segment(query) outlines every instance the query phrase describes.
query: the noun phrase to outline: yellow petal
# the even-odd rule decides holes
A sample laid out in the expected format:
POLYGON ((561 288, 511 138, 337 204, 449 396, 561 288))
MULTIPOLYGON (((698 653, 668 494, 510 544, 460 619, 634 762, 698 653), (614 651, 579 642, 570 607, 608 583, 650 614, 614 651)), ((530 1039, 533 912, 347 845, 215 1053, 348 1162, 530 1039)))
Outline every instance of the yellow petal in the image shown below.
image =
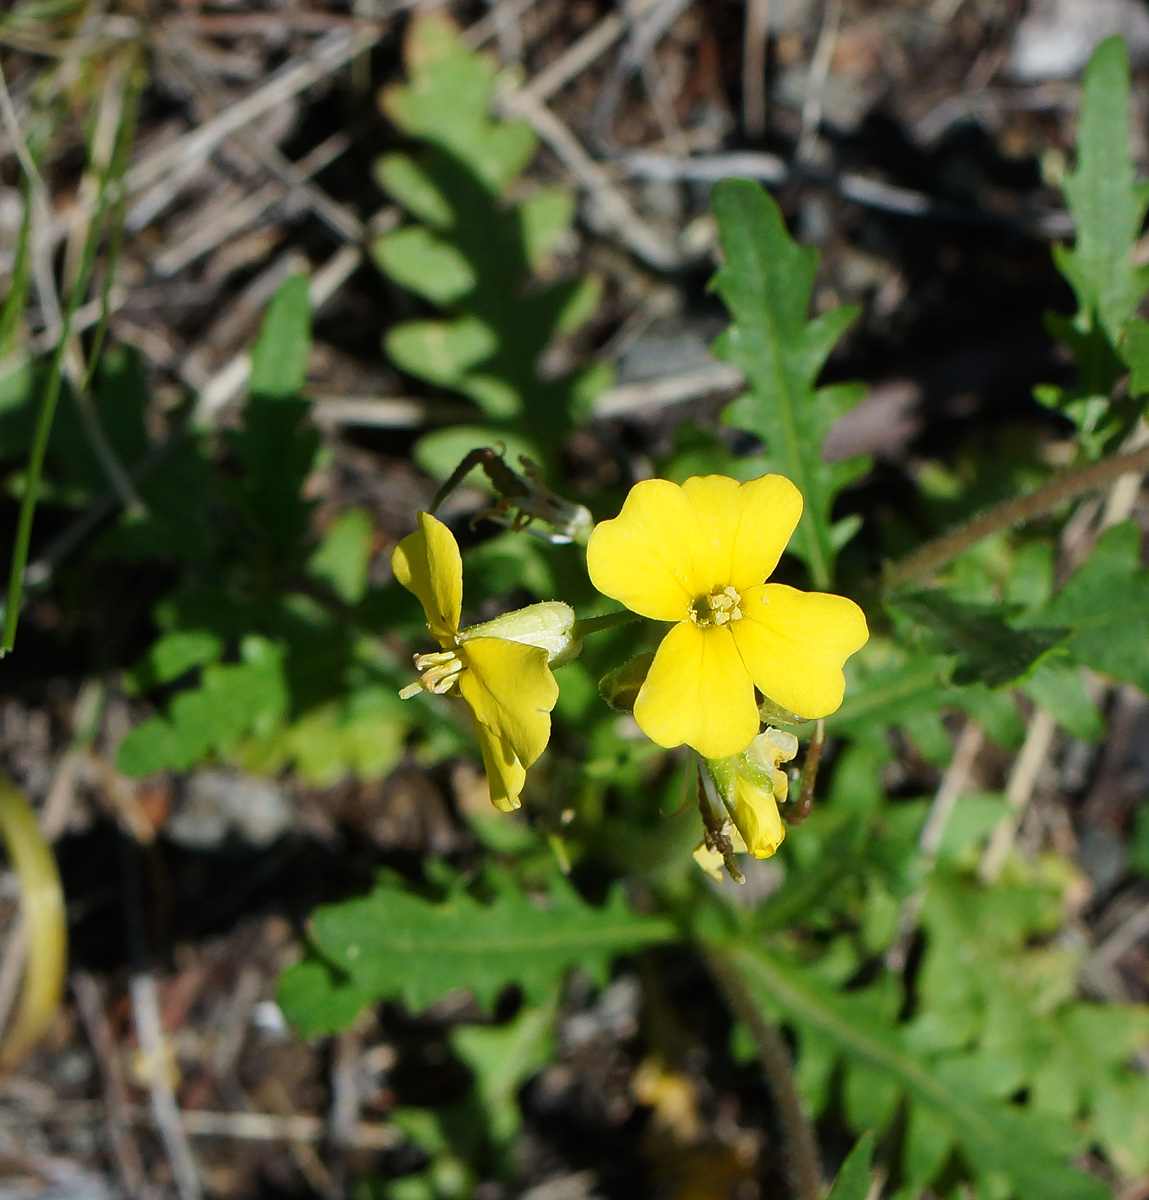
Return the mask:
POLYGON ((747 850, 756 858, 767 858, 773 855, 785 837, 785 830, 774 795, 760 788, 740 776, 736 782, 734 822, 746 845, 747 850))
POLYGON ((756 686, 770 699, 803 719, 813 719, 833 713, 841 704, 845 685, 842 667, 846 659, 867 641, 868 631, 863 611, 848 598, 822 593, 806 593, 781 584, 768 584, 742 592, 743 619, 729 626, 746 667, 756 686))
POLYGON ((691 600, 716 586, 710 577, 712 550, 682 489, 669 481, 655 479, 638 482, 630 491, 618 517, 598 524, 590 537, 587 550, 587 568, 594 588, 642 616, 658 620, 677 621, 687 617, 691 600))
POLYGON ((728 477, 717 475, 693 477, 685 481, 683 489, 714 548, 714 586, 732 585, 739 591, 762 583, 773 571, 801 516, 803 501, 799 490, 784 475, 768 474, 742 484, 728 477))
POLYGON ((547 654, 544 649, 496 638, 477 638, 466 642, 463 654, 467 664, 459 683, 460 692, 470 707, 477 723, 487 728, 526 769, 542 754, 550 735, 550 712, 558 698, 558 686, 547 664, 547 654))
POLYGON ((462 566, 459 548, 449 529, 430 514, 421 511, 418 515, 419 531, 403 539, 393 551, 391 565, 397 581, 417 597, 423 606, 431 635, 443 646, 452 645, 457 632, 461 615, 462 583, 462 566))
POLYGON ((633 715, 643 732, 656 743, 667 748, 686 743, 706 758, 721 759, 743 751, 758 732, 759 720, 751 681, 728 628, 701 629, 690 622, 682 622, 672 628, 659 647, 636 702, 633 715))
POLYGON ((501 811, 508 812, 520 807, 520 795, 526 780, 526 769, 517 758, 506 740, 475 719, 474 724, 487 778, 489 795, 493 805, 501 811))

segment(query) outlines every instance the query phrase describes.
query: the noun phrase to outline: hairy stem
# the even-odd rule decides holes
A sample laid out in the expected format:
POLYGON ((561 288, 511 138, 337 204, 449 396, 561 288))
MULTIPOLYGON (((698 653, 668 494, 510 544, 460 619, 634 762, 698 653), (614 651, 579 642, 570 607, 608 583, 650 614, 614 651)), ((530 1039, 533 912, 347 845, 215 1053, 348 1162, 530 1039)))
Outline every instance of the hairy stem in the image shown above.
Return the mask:
POLYGON ((720 947, 703 943, 701 949, 711 973, 737 1018, 745 1024, 751 1035, 759 1059, 767 1075, 773 1097, 779 1109, 786 1140, 786 1151, 796 1200, 818 1200, 821 1193, 821 1174, 814 1131, 803 1109, 794 1083, 790 1052, 780 1032, 762 1014, 748 990, 737 968, 720 947))
POLYGON ((1141 473, 1149 470, 1149 446, 1133 452, 1115 456, 1091 465, 1066 472, 1031 493, 1021 495, 994 507, 948 533, 928 543, 890 567, 887 573, 887 585, 891 588, 917 580, 923 580, 951 562, 978 542, 991 535, 1027 521, 1067 501, 1110 483, 1126 474, 1141 473))
POLYGON ((590 635, 608 630, 643 618, 629 610, 596 617, 577 619, 572 630, 574 638, 580 640, 590 635))

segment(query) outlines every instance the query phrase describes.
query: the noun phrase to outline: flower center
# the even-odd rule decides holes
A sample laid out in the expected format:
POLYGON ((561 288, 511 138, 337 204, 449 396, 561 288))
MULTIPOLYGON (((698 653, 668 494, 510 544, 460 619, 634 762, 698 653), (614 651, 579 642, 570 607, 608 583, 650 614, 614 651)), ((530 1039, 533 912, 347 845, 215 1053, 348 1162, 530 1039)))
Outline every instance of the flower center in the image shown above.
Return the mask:
POLYGON ((419 680, 401 690, 400 695, 404 700, 424 690, 437 694, 447 693, 456 685, 464 669, 464 664, 455 650, 444 650, 414 656, 414 665, 422 674, 419 680))
POLYGON ((697 597, 690 603, 690 619, 701 628, 723 627, 742 618, 741 598, 737 590, 731 585, 721 588, 716 588, 707 595, 697 597))

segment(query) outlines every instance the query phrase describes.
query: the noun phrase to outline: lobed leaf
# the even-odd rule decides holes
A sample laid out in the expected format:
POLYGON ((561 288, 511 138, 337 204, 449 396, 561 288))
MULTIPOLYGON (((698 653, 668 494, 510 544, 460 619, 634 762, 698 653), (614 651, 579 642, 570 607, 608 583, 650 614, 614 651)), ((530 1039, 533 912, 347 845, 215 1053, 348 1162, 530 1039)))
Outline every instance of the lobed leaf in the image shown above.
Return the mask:
POLYGON ((810 322, 807 318, 818 259, 817 250, 796 244, 789 236, 777 205, 759 185, 745 180, 725 180, 714 187, 710 197, 722 242, 724 261, 712 284, 731 312, 732 326, 715 342, 715 354, 743 370, 749 390, 725 409, 724 422, 759 436, 765 445, 764 469, 786 475, 801 491, 806 504, 791 547, 806 562, 816 588, 830 587, 836 552, 857 526, 831 522, 831 509, 838 491, 865 471, 867 462, 859 458, 832 464, 822 458, 822 442, 836 420, 859 401, 863 389, 849 385, 817 389, 814 382, 836 342, 857 316, 856 308, 840 307, 810 322))
MULTIPOLYGON (((767 1010, 779 1009, 804 1037, 809 1029, 820 1040, 828 1043, 870 1082, 880 1079, 928 1111, 931 1127, 917 1134, 914 1161, 921 1167, 936 1168, 953 1144, 958 1146, 976 1175, 988 1184, 1002 1181, 1021 1200, 1102 1200, 1109 1192, 1099 1181, 1067 1168, 1065 1159, 1078 1141, 1068 1125, 1007 1103, 984 1099, 953 1079, 954 1073, 943 1064, 926 1062, 909 1052, 897 1029, 880 1019, 855 993, 836 993, 807 969, 794 965, 759 945, 740 945, 730 951, 752 993, 767 1010)), ((914 1180, 921 1187, 929 1178, 914 1180)))
POLYGON ((1112 36, 1096 48, 1085 71, 1077 136, 1077 162, 1074 171, 1065 176, 1063 188, 1077 233, 1074 248, 1054 247, 1054 260, 1073 287, 1079 303, 1078 325, 1085 333, 1096 321, 1115 348, 1121 342, 1125 325, 1149 289, 1149 268, 1134 266, 1132 251, 1139 238, 1149 200, 1149 184, 1137 183, 1129 136, 1129 68, 1124 39, 1112 36))
POLYGON ((601 908, 587 903, 565 881, 554 881, 543 905, 535 904, 515 887, 502 886, 488 905, 458 887, 441 900, 429 899, 384 880, 372 893, 360 899, 319 909, 312 920, 317 945, 348 978, 354 987, 377 998, 400 998, 413 1010, 423 1010, 453 990, 471 990, 481 1006, 489 1009, 502 988, 518 983, 530 1003, 541 1003, 551 986, 571 965, 580 964, 601 980, 612 957, 673 938, 675 929, 666 919, 634 913, 616 889, 601 908))
POLYGON ((1029 619, 1035 623, 1065 626, 1071 630, 1064 649, 1078 662, 1136 686, 1149 695, 1149 641, 1144 634, 1149 625, 1149 571, 1141 566, 1141 535, 1139 526, 1131 520, 1108 529, 1098 541, 1088 559, 1072 575, 1062 590, 1042 609, 1029 619))

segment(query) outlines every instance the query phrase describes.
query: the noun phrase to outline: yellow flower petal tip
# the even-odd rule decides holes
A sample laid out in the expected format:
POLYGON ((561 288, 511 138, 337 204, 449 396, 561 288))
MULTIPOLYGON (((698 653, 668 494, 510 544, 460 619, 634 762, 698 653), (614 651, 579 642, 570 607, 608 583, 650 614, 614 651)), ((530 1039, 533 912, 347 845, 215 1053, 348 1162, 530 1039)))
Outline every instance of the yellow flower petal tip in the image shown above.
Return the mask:
POLYGON ((862 609, 846 598, 823 593, 806 593, 781 584, 766 584, 801 516, 803 503, 799 490, 784 476, 769 474, 744 483, 719 475, 691 477, 681 487, 665 480, 647 480, 633 486, 617 518, 599 523, 590 538, 587 553, 588 572, 596 589, 644 617, 675 623, 661 644, 633 706, 636 722, 653 741, 667 747, 688 744, 708 759, 722 759, 743 751, 759 731, 756 691, 804 720, 826 716, 840 707, 844 694, 843 664, 869 637, 862 609))
POLYGON ((507 614, 483 625, 460 630, 462 598, 462 562, 459 548, 449 529, 429 513, 419 513, 419 530, 403 539, 392 554, 392 568, 399 583, 420 599, 430 632, 442 649, 414 657, 421 678, 399 692, 408 699, 420 691, 461 696, 471 711, 493 805, 506 812, 519 806, 527 769, 540 757, 550 737, 550 714, 558 698, 558 688, 549 664, 572 658, 579 648, 573 637, 574 613, 567 605, 552 600, 507 614))

